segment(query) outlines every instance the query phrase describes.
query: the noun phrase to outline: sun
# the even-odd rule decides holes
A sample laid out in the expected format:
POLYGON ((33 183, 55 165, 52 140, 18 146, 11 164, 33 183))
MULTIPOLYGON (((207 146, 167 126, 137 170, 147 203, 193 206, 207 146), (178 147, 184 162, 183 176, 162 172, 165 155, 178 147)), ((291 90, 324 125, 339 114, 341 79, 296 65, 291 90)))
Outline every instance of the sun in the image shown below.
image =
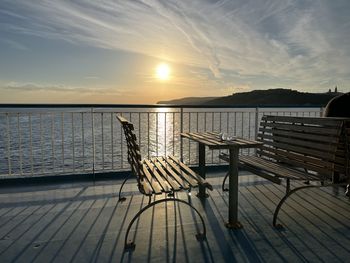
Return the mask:
POLYGON ((163 63, 159 64, 156 68, 156 77, 160 80, 168 80, 170 77, 170 69, 169 65, 165 63, 163 63))

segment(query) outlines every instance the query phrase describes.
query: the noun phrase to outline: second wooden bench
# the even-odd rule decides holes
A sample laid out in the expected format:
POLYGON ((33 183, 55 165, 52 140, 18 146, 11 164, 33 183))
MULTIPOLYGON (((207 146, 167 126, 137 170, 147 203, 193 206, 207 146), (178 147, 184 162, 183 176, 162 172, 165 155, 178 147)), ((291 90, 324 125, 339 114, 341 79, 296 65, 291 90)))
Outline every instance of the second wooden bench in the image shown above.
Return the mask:
MULTIPOLYGON (((339 180, 348 182, 349 178, 349 155, 350 119, 330 118, 293 117, 279 116, 263 116, 259 127, 258 140, 263 142, 263 146, 257 150, 257 156, 240 156, 239 165, 245 169, 273 182, 280 185, 284 179, 286 182, 286 193, 277 206, 274 213, 273 224, 276 228, 282 226, 276 223, 277 219, 278 213, 282 205, 289 196, 299 190, 309 187, 319 187, 340 184, 339 180), (295 188, 291 191, 290 180, 299 180, 305 182, 303 186, 295 188), (311 181, 318 182, 318 184, 310 184, 311 181)), ((224 153, 220 154, 221 159, 228 161, 228 155, 224 153)))

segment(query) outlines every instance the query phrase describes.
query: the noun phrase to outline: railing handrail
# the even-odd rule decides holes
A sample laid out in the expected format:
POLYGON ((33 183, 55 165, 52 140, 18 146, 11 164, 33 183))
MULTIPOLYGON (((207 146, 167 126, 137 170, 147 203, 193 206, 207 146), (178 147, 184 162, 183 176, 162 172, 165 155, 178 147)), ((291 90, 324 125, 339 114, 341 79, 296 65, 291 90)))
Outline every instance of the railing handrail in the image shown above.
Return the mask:
POLYGON ((265 105, 256 104, 238 105, 240 104, 232 105, 207 105, 203 104, 199 105, 169 104, 20 104, 11 103, 7 104, 0 104, 0 108, 322 108, 326 105, 321 104, 317 104, 297 105, 298 104, 290 105, 273 105, 263 104, 265 105))

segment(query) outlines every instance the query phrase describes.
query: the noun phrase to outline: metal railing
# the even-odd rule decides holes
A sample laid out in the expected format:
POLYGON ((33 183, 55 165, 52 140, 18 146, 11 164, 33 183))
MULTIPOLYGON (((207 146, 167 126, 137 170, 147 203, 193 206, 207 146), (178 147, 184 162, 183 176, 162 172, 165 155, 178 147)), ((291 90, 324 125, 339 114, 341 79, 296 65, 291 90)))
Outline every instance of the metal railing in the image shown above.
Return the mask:
MULTIPOLYGON (((183 159, 188 165, 194 165, 198 163, 197 144, 186 140, 181 140, 179 134, 188 131, 210 131, 225 132, 232 135, 252 139, 256 138, 259 121, 264 114, 299 116, 320 116, 322 111, 321 107, 305 108, 291 107, 287 108, 241 107, 214 106, 206 107, 195 106, 129 105, 41 105, 36 107, 24 105, 1 105, 0 110, 0 176, 4 178, 48 175, 94 173, 115 171, 130 170, 127 161, 127 151, 121 127, 115 117, 120 114, 127 118, 134 123, 140 146, 142 156, 149 158, 155 156, 172 154, 183 159)), ((221 163, 218 157, 219 151, 207 151, 206 162, 213 165, 221 163)), ((255 150, 246 150, 241 154, 252 154, 255 150)))

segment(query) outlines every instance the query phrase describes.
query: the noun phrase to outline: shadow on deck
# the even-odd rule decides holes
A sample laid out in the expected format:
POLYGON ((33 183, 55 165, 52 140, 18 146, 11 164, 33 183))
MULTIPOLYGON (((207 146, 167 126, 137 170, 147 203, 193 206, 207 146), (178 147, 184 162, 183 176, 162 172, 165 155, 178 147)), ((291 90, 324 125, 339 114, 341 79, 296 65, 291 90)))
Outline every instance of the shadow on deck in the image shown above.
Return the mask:
POLYGON ((238 230, 227 230, 224 225, 228 211, 228 194, 221 191, 221 183, 225 172, 212 172, 207 180, 215 186, 207 201, 201 202, 195 195, 190 196, 185 193, 178 194, 179 198, 189 200, 203 216, 207 227, 207 240, 202 242, 196 241, 195 234, 201 226, 199 218, 187 206, 170 202, 155 207, 142 214, 141 220, 137 221, 129 236, 136 240, 136 249, 132 252, 123 252, 123 245, 126 228, 129 222, 139 209, 147 204, 148 198, 140 195, 133 180, 125 186, 124 193, 127 197, 126 202, 119 203, 116 195, 120 186, 120 180, 110 180, 94 182, 74 182, 68 183, 0 188, 0 262, 236 262, 280 262, 284 261, 303 262, 307 261, 320 262, 344 262, 350 258, 350 212, 349 199, 344 196, 343 189, 309 189, 300 191, 288 200, 280 213, 279 221, 286 226, 284 230, 277 230, 272 227, 273 211, 284 192, 284 188, 244 172, 240 173, 239 202, 239 219, 245 228, 238 230))

